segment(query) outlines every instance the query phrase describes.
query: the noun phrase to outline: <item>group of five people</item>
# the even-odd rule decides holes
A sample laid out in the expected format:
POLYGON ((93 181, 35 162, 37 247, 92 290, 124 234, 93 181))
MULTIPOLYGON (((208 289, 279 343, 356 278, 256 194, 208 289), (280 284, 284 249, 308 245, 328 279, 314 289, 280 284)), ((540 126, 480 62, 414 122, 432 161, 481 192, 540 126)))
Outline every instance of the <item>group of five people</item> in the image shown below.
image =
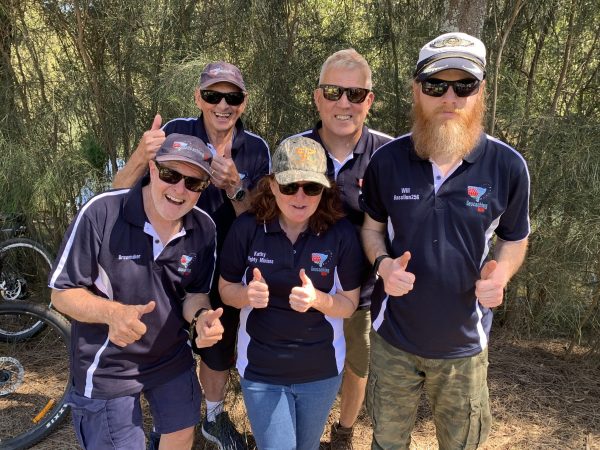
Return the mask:
POLYGON ((529 178, 525 161, 514 149, 484 133, 485 47, 478 39, 463 33, 447 33, 422 47, 413 77, 413 125, 410 133, 395 139, 364 126, 373 101, 371 71, 365 59, 353 49, 337 51, 324 62, 314 97, 320 120, 313 129, 283 140, 271 155, 263 139, 245 130, 240 119, 249 97, 239 68, 223 61, 206 65, 194 94, 200 117, 173 120, 161 127, 162 119, 158 114, 124 168, 115 177, 113 190, 96 196, 83 207, 68 230, 50 276, 53 305, 73 319, 72 356, 73 383, 69 398, 79 445, 89 449, 144 449, 145 443, 139 398, 141 392, 148 400, 160 449, 191 449, 195 425, 200 422, 201 396, 192 351, 200 355, 200 381, 207 405, 201 433, 222 449, 247 448, 223 406, 229 371, 236 364, 249 420, 258 449, 317 449, 330 409, 341 386, 340 416, 331 427, 332 449, 352 449, 352 430, 367 391, 367 407, 373 423, 373 449, 408 449, 421 391, 424 387, 432 407, 440 449, 476 448, 488 437, 491 419, 487 387, 487 349, 493 308, 502 302, 504 288, 523 261, 527 247, 529 178), (491 260, 491 237, 498 236, 491 260))

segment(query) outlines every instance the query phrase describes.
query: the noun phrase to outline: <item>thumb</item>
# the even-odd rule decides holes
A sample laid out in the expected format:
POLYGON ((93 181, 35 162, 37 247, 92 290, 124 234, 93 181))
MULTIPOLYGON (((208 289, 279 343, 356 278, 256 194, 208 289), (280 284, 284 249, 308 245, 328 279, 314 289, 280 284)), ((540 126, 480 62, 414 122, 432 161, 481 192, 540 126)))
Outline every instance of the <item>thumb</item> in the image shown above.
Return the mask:
POLYGON ((483 267, 481 271, 481 280, 485 280, 489 279, 492 273, 496 268, 498 263, 494 260, 489 260, 483 267))
POLYGON ((153 121, 151 128, 151 130, 159 130, 161 126, 162 122, 162 118, 160 114, 156 114, 153 121))
POLYGON ((308 276, 306 275, 305 270, 303 267, 300 271, 299 275, 302 283, 302 287, 306 287, 307 286, 312 285, 312 282, 308 276))
POLYGON ((210 310, 206 313, 205 318, 206 316, 206 322, 209 327, 212 327, 215 323, 215 321, 219 319, 223 314, 223 308, 219 308, 215 310, 210 310))
POLYGON ((411 258, 411 254, 409 251, 405 251, 403 255, 397 260, 399 263, 402 270, 406 270, 407 268, 407 266, 411 258))
POLYGON ((262 282, 263 281, 260 270, 259 269, 255 267, 253 270, 253 280, 256 281, 262 282))
POLYGON ((151 301, 145 305, 137 305, 138 309, 139 319, 143 315, 151 312, 155 309, 156 305, 156 301, 151 301))

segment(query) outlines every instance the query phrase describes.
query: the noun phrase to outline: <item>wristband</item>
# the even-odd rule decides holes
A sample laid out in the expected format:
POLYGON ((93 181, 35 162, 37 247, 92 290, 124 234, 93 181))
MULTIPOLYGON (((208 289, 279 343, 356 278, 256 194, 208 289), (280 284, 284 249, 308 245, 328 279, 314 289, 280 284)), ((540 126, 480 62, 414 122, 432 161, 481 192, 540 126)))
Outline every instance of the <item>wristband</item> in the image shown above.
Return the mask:
POLYGON ((193 342, 197 336, 196 331, 196 325, 198 318, 203 311, 208 311, 209 309, 205 307, 200 307, 196 312, 193 317, 193 318, 190 323, 188 331, 189 333, 190 340, 193 342))
POLYGON ((380 265, 383 260, 387 258, 392 258, 390 255, 386 254, 382 254, 376 258, 373 264, 373 273, 377 276, 379 276, 378 271, 380 265))

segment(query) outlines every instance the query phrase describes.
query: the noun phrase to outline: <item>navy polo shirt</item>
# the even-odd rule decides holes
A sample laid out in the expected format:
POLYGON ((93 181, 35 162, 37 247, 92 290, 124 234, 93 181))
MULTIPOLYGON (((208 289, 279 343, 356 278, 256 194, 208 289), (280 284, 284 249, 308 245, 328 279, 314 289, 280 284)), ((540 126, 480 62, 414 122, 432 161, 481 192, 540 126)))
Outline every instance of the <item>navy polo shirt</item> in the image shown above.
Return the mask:
POLYGON ((278 219, 266 223, 258 223, 254 215, 246 212, 235 221, 225 243, 221 257, 221 275, 227 282, 247 284, 251 281, 253 268, 258 267, 269 288, 269 302, 266 308, 255 309, 248 306, 241 309, 237 348, 237 369, 243 378, 253 381, 277 384, 287 384, 311 382, 337 376, 343 370, 345 354, 345 344, 343 332, 343 319, 330 317, 313 308, 304 313, 294 311, 289 304, 289 296, 293 287, 302 285, 299 275, 300 269, 304 268, 315 288, 334 295, 338 290, 349 291, 359 287, 362 267, 362 251, 352 225, 344 218, 323 233, 315 234, 308 230, 301 234, 293 245, 280 226, 278 219))
POLYGON ((216 233, 214 222, 205 212, 196 207, 183 217, 182 230, 163 247, 156 232, 145 215, 142 197, 142 184, 147 183, 149 177, 144 177, 133 188, 111 191, 98 195, 85 204, 68 229, 49 277, 49 286, 54 289, 84 288, 96 295, 130 305, 146 304, 153 299, 156 303, 155 309, 141 318, 148 329, 141 339, 125 347, 118 347, 108 340, 108 325, 72 321, 71 362, 74 387, 77 393, 86 397, 106 399, 131 394, 159 384, 193 367, 193 359, 188 340, 187 323, 182 316, 182 306, 186 293, 208 293, 215 267, 216 233))
POLYGON ((364 178, 361 206, 375 221, 386 223, 391 243, 391 256, 398 257, 408 250, 412 256, 407 268, 416 278, 413 290, 402 297, 387 296, 383 288, 383 280, 378 280, 373 293, 371 309, 374 329, 389 343, 403 350, 427 358, 455 358, 471 356, 479 353, 487 346, 493 311, 480 305, 475 297, 475 283, 480 277, 480 270, 489 252, 490 240, 493 234, 506 241, 518 241, 526 238, 530 231, 528 214, 529 176, 526 164, 522 156, 509 146, 484 134, 474 149, 435 192, 432 163, 416 155, 410 135, 404 135, 380 148, 371 161, 364 178))
MULTIPOLYGON (((335 180, 339 190, 346 216, 355 227, 358 236, 360 237, 360 229, 363 223, 364 214, 359 205, 359 198, 364 175, 369 162, 375 151, 384 144, 392 140, 391 136, 369 128, 363 125, 361 136, 352 153, 352 158, 345 161, 336 175, 332 157, 327 150, 327 173, 329 178, 335 180)), ((375 280, 370 266, 366 258, 363 273, 359 308, 368 308, 375 280)), ((305 136, 318 142, 327 149, 318 132, 322 127, 322 121, 319 121, 313 129, 302 132, 297 136, 305 136)))
MULTIPOLYGON (((246 191, 252 190, 261 178, 271 172, 271 158, 267 143, 259 136, 245 130, 242 122, 239 118, 235 126, 235 132, 231 151, 231 155, 246 191)), ((235 211, 225 192, 212 184, 202 193, 197 205, 209 214, 215 222, 218 232, 218 248, 220 249, 223 241, 232 223, 236 217, 235 211)), ((166 123, 163 127, 165 134, 178 133, 195 136, 203 140, 206 144, 210 143, 202 117, 203 116, 192 118, 177 118, 166 123)))

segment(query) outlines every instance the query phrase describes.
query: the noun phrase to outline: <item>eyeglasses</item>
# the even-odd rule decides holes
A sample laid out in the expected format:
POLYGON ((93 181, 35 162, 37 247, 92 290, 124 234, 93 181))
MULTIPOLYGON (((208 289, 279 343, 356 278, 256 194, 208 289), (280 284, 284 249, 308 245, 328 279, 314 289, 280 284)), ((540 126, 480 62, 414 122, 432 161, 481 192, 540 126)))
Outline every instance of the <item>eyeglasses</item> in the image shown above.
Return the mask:
POLYGON ((185 188, 193 192, 200 192, 207 188, 210 183, 210 178, 203 179, 194 177, 186 176, 172 169, 161 165, 156 161, 154 161, 158 171, 159 180, 169 184, 177 184, 182 179, 184 179, 185 188))
POLYGON ((341 99, 342 95, 346 92, 346 95, 349 102, 354 103, 362 103, 366 98, 370 90, 365 88, 351 87, 347 88, 335 85, 322 84, 318 87, 322 89, 324 98, 330 101, 337 101, 341 99))
POLYGON ((465 79, 453 81, 450 81, 433 78, 429 78, 421 82, 422 92, 426 95, 434 97, 442 97, 447 91, 451 85, 457 97, 467 97, 476 94, 479 90, 480 84, 480 80, 474 79, 465 79))
POLYGON ((316 196, 322 193, 324 186, 318 183, 314 182, 310 182, 302 184, 297 183, 283 184, 278 184, 280 192, 284 195, 295 195, 301 187, 305 195, 310 196, 316 196))
POLYGON ((210 104, 219 104, 224 97, 227 104, 233 106, 238 106, 242 104, 245 98, 245 93, 240 91, 231 92, 225 93, 217 91, 209 90, 201 90, 200 95, 203 100, 210 104))

